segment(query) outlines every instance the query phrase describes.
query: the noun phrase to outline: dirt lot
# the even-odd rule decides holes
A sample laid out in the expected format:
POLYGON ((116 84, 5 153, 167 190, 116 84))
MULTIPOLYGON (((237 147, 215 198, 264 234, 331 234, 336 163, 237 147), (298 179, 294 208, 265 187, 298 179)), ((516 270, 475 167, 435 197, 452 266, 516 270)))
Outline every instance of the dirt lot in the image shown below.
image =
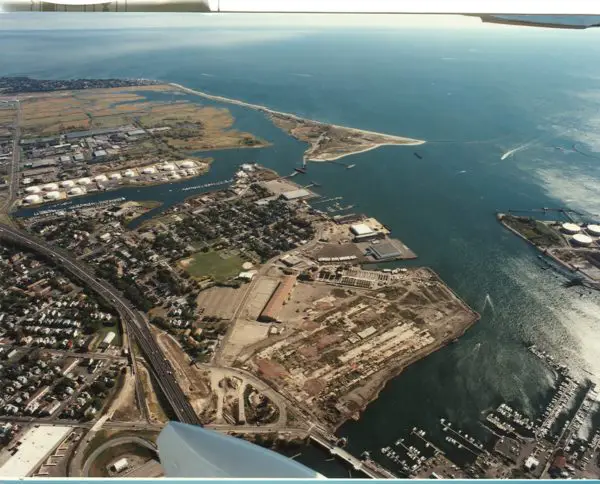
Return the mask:
POLYGON ((284 179, 277 179, 279 180, 274 180, 263 182, 262 181, 261 185, 273 193, 277 195, 290 191, 298 189, 298 185, 284 179))
POLYGON ((281 312, 282 320, 288 323, 301 320, 306 318, 310 319, 310 315, 320 308, 322 310, 332 308, 336 304, 337 298, 332 295, 345 296, 345 291, 322 284, 312 284, 304 283, 299 284, 295 287, 290 299, 281 312))
POLYGON ((109 419, 115 421, 133 421, 141 419, 141 413, 137 406, 135 391, 135 381, 132 375, 129 366, 127 369, 126 380, 120 392, 116 397, 107 413, 109 415, 109 419))
MULTIPOLYGON (((405 367, 458 337, 477 320, 478 316, 462 303, 432 272, 425 269, 413 269, 390 280, 389 285, 372 290, 345 289, 331 286, 324 288, 314 284, 298 284, 284 311, 292 326, 283 338, 273 338, 250 359, 245 362, 254 372, 273 384, 283 388, 299 401, 314 409, 323 423, 338 425, 364 408, 378 393, 385 382, 397 374, 405 367)), ((356 271, 362 277, 379 279, 392 276, 378 271, 356 271)))
POLYGON ((225 287, 213 287, 201 292, 200 292, 197 299, 198 308, 204 308, 204 314, 218 317, 224 319, 231 319, 234 315, 234 311, 238 306, 244 294, 244 288, 237 289, 225 287))
POLYGON ((148 371, 143 365, 139 365, 138 372, 143 384, 150 420, 161 423, 166 423, 168 420, 167 415, 159 403, 148 371))
POLYGON ((347 243, 342 245, 338 244, 318 244, 312 252, 311 252, 315 258, 324 257, 337 257, 354 256, 358 259, 362 258, 363 252, 353 243, 347 243))
POLYGON ((268 337, 269 326, 271 325, 250 320, 238 320, 235 325, 227 342, 226 347, 222 350, 221 358, 224 365, 231 365, 244 348, 248 346, 264 340, 268 337))

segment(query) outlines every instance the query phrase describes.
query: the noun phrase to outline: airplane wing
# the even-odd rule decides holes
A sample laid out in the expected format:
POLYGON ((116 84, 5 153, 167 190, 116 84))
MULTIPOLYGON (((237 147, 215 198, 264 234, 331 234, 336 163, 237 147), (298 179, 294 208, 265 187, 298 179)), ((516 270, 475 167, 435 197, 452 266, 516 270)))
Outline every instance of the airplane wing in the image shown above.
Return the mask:
POLYGON ((232 437, 194 425, 189 425, 171 421, 161 432, 157 441, 161 464, 167 478, 325 478, 318 473, 285 456, 240 439, 232 437))

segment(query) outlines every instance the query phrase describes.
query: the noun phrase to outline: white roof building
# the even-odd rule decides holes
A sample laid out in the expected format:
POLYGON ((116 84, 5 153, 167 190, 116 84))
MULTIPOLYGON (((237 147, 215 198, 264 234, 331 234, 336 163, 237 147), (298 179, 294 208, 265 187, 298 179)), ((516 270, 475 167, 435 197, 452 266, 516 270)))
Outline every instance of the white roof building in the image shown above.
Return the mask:
POLYGON ((526 460, 524 465, 526 469, 531 470, 535 469, 539 464, 539 462, 535 457, 531 456, 529 456, 526 460))
POLYGON ((8 459, 0 468, 0 477, 9 478, 22 478, 31 475, 53 449, 57 447, 72 431, 72 427, 58 426, 42 426, 35 428, 35 427, 26 432, 20 439, 21 444, 18 448, 17 452, 8 459))
POLYGON ((113 331, 107 333, 102 342, 102 345, 107 346, 109 346, 112 342, 115 339, 116 335, 113 331))
POLYGON ((243 280, 250 281, 252 280, 256 272, 257 271, 244 271, 239 273, 238 278, 239 279, 243 280))
POLYGON ((112 464, 112 469, 117 473, 122 471, 128 467, 129 467, 129 463, 126 458, 121 458, 112 464))
POLYGON ((375 232, 366 224, 362 223, 358 224, 351 225, 350 229, 353 234, 357 236, 361 236, 370 234, 375 232))
POLYGON ((308 190, 304 189, 298 189, 294 190, 288 191, 282 194, 285 199, 288 200, 295 200, 311 196, 311 194, 308 190))

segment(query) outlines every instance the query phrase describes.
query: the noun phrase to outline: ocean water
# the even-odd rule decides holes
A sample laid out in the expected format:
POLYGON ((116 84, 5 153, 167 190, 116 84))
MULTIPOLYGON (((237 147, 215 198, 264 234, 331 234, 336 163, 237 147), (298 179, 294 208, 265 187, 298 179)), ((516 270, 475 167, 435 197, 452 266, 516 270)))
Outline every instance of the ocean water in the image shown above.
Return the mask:
MULTIPOLYGON (((496 211, 566 206, 593 214, 600 213, 599 68, 600 32, 535 29, 493 26, 476 29, 400 29, 304 27, 290 30, 256 26, 216 29, 209 17, 200 17, 195 27, 62 30, 0 30, 0 42, 12 48, 0 50, 0 75, 27 75, 42 78, 100 77, 142 77, 159 79, 327 122, 423 139, 428 142, 417 149, 423 159, 413 156, 414 147, 385 147, 343 159, 357 166, 351 170, 332 164, 311 164, 305 180, 319 183, 324 196, 344 196, 344 201, 382 221, 420 257, 410 264, 430 266, 483 317, 462 339, 416 364, 390 382, 357 422, 348 422, 338 433, 348 437, 350 449, 358 453, 389 445, 415 425, 437 434, 439 417, 446 417, 475 435, 485 436, 480 423, 483 413, 505 400, 533 416, 541 409, 553 383, 551 372, 525 348, 532 342, 569 364, 577 375, 597 380, 600 373, 600 298, 597 293, 562 286, 564 280, 552 271, 542 270, 535 251, 496 222, 496 211), (501 161, 501 156, 512 149, 515 153, 501 161)), ((274 143, 270 148, 206 153, 216 159, 208 176, 160 187, 133 188, 87 197, 85 201, 122 196, 132 199, 162 199, 167 206, 195 193, 180 188, 228 178, 239 163, 255 161, 287 174, 300 164, 305 145, 285 135, 260 114, 232 105, 237 128, 253 132, 274 143)), ((348 473, 312 449, 304 457, 305 461, 330 476, 344 476, 348 473)))

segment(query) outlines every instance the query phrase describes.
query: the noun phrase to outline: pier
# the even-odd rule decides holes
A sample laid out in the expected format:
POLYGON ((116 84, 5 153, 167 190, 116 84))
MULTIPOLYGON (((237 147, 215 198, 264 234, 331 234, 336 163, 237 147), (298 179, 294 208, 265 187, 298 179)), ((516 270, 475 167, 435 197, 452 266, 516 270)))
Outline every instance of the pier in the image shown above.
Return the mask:
POLYGON ((187 187, 180 189, 183 191, 187 191, 191 190, 207 188, 212 187, 229 184, 233 182, 233 179, 229 179, 227 180, 213 182, 195 186, 187 187))
POLYGON ((396 475, 371 459, 360 460, 345 450, 339 447, 333 442, 333 438, 328 438, 318 433, 311 433, 310 438, 311 440, 327 450, 333 455, 351 465, 353 469, 359 471, 373 479, 397 479, 396 475))

